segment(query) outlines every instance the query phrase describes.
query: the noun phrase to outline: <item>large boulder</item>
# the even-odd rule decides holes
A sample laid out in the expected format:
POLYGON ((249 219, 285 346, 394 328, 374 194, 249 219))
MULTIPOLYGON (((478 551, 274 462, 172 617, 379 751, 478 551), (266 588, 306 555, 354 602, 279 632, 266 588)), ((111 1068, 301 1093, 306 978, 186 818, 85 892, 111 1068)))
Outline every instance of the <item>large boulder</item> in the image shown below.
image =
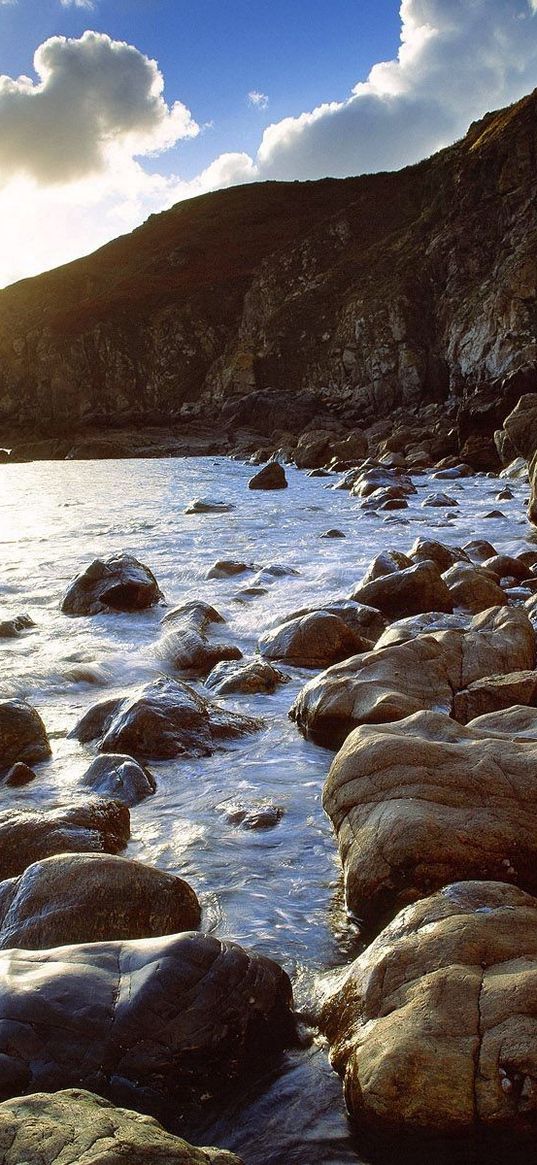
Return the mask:
POLYGON ((383 551, 372 560, 367 569, 362 580, 361 585, 372 582, 379 578, 387 576, 412 566, 413 564, 409 557, 396 549, 383 551))
POLYGON ((91 616, 104 612, 117 611, 130 612, 144 609, 154 606, 161 601, 163 596, 151 571, 130 554, 120 553, 103 560, 97 559, 92 562, 83 573, 76 577, 69 586, 62 600, 61 609, 63 613, 74 616, 91 616))
POLYGON ((291 988, 287 975, 272 961, 210 936, 190 933, 142 940, 93 943, 35 951, 9 950, 0 955, 0 1058, 4 1098, 24 1093, 74 1087, 89 1088, 117 1103, 124 1103, 175 1123, 195 1111, 208 1092, 216 1100, 236 1077, 266 1069, 267 1053, 280 1051, 292 1036, 291 988))
POLYGON ((210 755, 218 748, 223 740, 236 738, 259 729, 260 724, 258 720, 227 711, 205 700, 189 685, 162 677, 149 683, 130 697, 109 700, 95 706, 78 722, 72 734, 82 742, 96 741, 99 751, 110 753, 125 753, 137 759, 170 759, 181 756, 197 757, 210 755))
POLYGON ((18 762, 31 764, 46 760, 52 755, 45 726, 36 710, 22 699, 0 700, 0 771, 5 771, 18 762))
MULTIPOLYGON (((351 631, 361 638, 368 641, 373 645, 383 633, 386 627, 386 620, 377 609, 354 601, 342 599, 329 602, 321 608, 315 607, 302 608, 286 614, 282 622, 288 623, 308 615, 319 613, 320 611, 335 615, 345 623, 351 631)), ((280 627, 282 623, 281 617, 275 622, 275 627, 280 627)))
POLYGON ((322 466, 328 458, 330 445, 334 437, 333 432, 322 430, 304 432, 298 442, 293 456, 296 466, 300 469, 314 469, 322 466))
POLYGON ((308 668, 321 668, 368 649, 369 643, 353 632, 345 622, 335 614, 324 611, 318 611, 289 621, 264 634, 259 641, 259 651, 267 659, 283 661, 292 666, 308 668))
POLYGON ((125 848, 130 836, 130 817, 128 808, 119 801, 94 798, 85 803, 72 805, 49 810, 8 810, 0 813, 0 879, 12 878, 20 874, 31 864, 56 854, 97 852, 116 854, 125 848))
POLYGON ((515 407, 504 421, 504 430, 514 451, 513 457, 517 455, 528 461, 533 457, 537 446, 537 392, 522 394, 515 407))
POLYGON ((277 490, 287 488, 288 484, 284 470, 277 460, 269 463, 250 479, 247 486, 251 490, 277 490))
POLYGON ((498 883, 480 881, 456 883, 404 910, 351 967, 324 1006, 321 1022, 331 1044, 333 1065, 343 1078, 347 1105, 358 1126, 380 1136, 404 1134, 477 1137, 482 1146, 483 1132, 530 1135, 533 1148, 537 1118, 537 1021, 535 999, 537 968, 537 901, 514 887, 498 883))
POLYGON ((533 669, 535 661, 535 635, 527 613, 521 608, 493 608, 474 617, 467 630, 438 630, 346 660, 329 668, 308 682, 299 694, 289 714, 306 735, 329 747, 338 747, 352 729, 362 724, 378 724, 398 720, 424 709, 452 713, 454 694, 483 676, 533 669))
POLYGON ((127 1109, 116 1107, 100 1097, 78 1087, 52 1093, 38 1093, 5 1101, 0 1106, 0 1157, 4 1165, 75 1165, 241 1165, 240 1158, 223 1150, 193 1147, 184 1140, 169 1133, 154 1119, 127 1109))
POLYGON ((455 878, 490 878, 512 882, 533 893, 537 892, 537 742, 513 740, 508 735, 488 737, 486 730, 473 724, 463 726, 438 712, 420 712, 396 723, 362 727, 351 733, 333 762, 325 785, 323 804, 336 829, 345 878, 346 899, 351 910, 371 924, 382 922, 400 907, 455 878))
POLYGON ((450 630, 467 630, 471 616, 461 612, 453 614, 430 612, 395 621, 388 626, 376 643, 376 648, 379 649, 412 640, 421 635, 450 630))
POLYGON ((445 571, 442 576, 452 597, 454 608, 475 614, 493 607, 507 604, 508 600, 506 595, 493 576, 483 568, 474 565, 470 563, 458 562, 445 571))
POLYGON ((124 754, 111 753, 97 756, 81 778, 81 784, 91 789, 94 794, 118 800, 129 806, 133 806, 156 791, 156 781, 148 769, 133 758, 124 754))
POLYGON ((349 598, 376 608, 387 618, 397 619, 424 612, 435 611, 452 612, 454 604, 447 586, 434 562, 424 561, 412 566, 358 585, 349 598))
POLYGON ((0 882, 0 949, 15 947, 34 949, 106 940, 146 938, 196 929, 202 913, 196 895, 189 885, 180 878, 138 862, 111 855, 66 853, 31 864, 20 876, 0 882))
POLYGON ((454 546, 449 546, 435 540, 417 537, 409 552, 409 558, 414 562, 433 561, 441 573, 448 569, 458 561, 468 561, 468 556, 462 548, 454 546))

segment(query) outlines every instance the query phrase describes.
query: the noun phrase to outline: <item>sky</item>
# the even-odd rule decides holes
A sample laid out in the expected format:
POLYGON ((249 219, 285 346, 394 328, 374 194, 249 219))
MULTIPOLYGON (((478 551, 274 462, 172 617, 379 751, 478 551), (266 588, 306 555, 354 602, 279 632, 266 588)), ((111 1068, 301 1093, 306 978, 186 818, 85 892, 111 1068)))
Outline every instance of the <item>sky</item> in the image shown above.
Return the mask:
POLYGON ((523 96, 537 86, 537 0, 119 0, 0 0, 0 287, 85 254, 178 201, 216 188, 254 181, 339 177, 410 165, 462 136, 472 121, 523 96))

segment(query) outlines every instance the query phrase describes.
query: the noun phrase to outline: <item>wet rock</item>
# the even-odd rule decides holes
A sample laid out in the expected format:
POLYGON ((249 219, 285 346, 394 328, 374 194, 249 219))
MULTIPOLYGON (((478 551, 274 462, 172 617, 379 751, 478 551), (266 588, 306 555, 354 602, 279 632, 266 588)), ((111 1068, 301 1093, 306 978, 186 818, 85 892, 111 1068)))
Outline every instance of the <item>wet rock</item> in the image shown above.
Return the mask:
POLYGON ((92 853, 52 856, 29 866, 21 876, 0 882, 0 948, 36 949, 87 942, 155 937, 198 928, 201 916, 199 903, 192 888, 180 878, 147 865, 115 856, 92 853))
POLYGON ((458 561, 468 561, 468 555, 462 548, 447 545, 435 540, 418 537, 409 552, 409 566, 414 562, 433 561, 441 573, 458 561))
POLYGON ((242 805, 229 805, 225 807, 225 817, 230 824, 237 825, 246 830, 264 830, 274 828, 284 816, 284 807, 268 803, 262 803, 256 806, 246 807, 242 805))
POLYGON ((367 469, 360 473, 355 480, 351 490, 352 496, 363 498, 368 498, 375 490, 395 488, 399 491, 399 496, 414 494, 417 492, 409 476, 378 466, 367 469))
POLYGON ((210 569, 207 573, 206 578, 211 579, 229 578, 246 572, 255 568, 251 564, 247 564, 243 562, 234 560, 218 560, 210 569))
POLYGON ((405 569, 413 565, 412 561, 404 554, 397 550, 388 550, 382 552, 374 558, 367 569, 361 582, 361 586, 378 579, 405 569))
POLYGON ((274 962, 207 935, 187 933, 160 938, 75 945, 43 951, 8 951, 0 956, 0 1050, 3 1094, 88 1086, 110 1099, 175 1122, 198 1108, 201 1098, 209 1093, 217 1100, 236 1077, 267 1069, 267 1055, 280 1051, 292 1036, 291 987, 287 976, 274 962))
POLYGON ((465 551, 469 559, 480 564, 484 563, 489 558, 494 556, 498 553, 495 548, 489 541, 478 539, 466 543, 462 549, 465 551))
POLYGON ((324 1007, 321 1023, 331 1043, 333 1065, 344 1079, 346 1103, 357 1125, 382 1136, 404 1134, 482 1137, 484 1130, 534 1135, 537 1099, 536 1026, 534 986, 537 963, 537 904, 533 898, 504 883, 480 881, 453 884, 402 912, 351 967, 324 1007))
POLYGON ((469 563, 460 562, 453 565, 442 576, 452 597, 454 607, 458 609, 476 614, 489 608, 508 603, 507 597, 502 589, 493 578, 484 573, 482 568, 476 567, 469 563))
POLYGON ((71 734, 83 742, 96 741, 99 751, 107 753, 121 752, 139 759, 170 759, 181 756, 196 757, 211 755, 223 740, 236 738, 259 729, 260 724, 258 720, 227 711, 203 699, 192 687, 182 682, 159 678, 140 689, 132 696, 113 701, 107 701, 94 707, 79 722, 71 734))
POLYGON ((505 487, 497 493, 496 492, 495 499, 496 501, 507 500, 512 500, 515 496, 513 492, 509 487, 505 487))
POLYGON ((53 855, 65 853, 109 853, 116 854, 125 848, 130 836, 130 819, 128 807, 117 801, 93 798, 84 804, 73 804, 51 810, 10 810, 0 813, 0 879, 16 877, 31 864, 53 855))
POLYGON ((308 668, 324 667, 367 649, 369 645, 365 640, 352 631, 346 623, 336 615, 323 610, 286 622, 267 632, 260 638, 258 648, 261 654, 269 659, 284 661, 292 666, 308 668))
POLYGON ((178 606, 167 612, 161 621, 162 625, 177 623, 187 623, 203 633, 213 624, 222 624, 226 622, 222 615, 211 605, 201 600, 193 600, 178 606))
POLYGON ((28 784, 36 778, 36 774, 33 769, 23 762, 16 762, 10 769, 4 779, 5 786, 18 787, 28 784))
POLYGON ((499 579, 508 577, 521 581, 528 579, 531 575, 530 569, 520 558, 504 554, 495 554, 483 562, 483 567, 488 570, 494 572, 499 579))
POLYGON ((251 490, 276 490, 288 488, 288 484, 283 466, 275 461, 269 463, 250 479, 247 486, 251 490))
POLYGON ((104 612, 127 612, 145 609, 153 606, 160 602, 163 596, 151 571, 130 554, 120 553, 103 560, 95 559, 84 572, 75 578, 66 591, 61 606, 63 613, 74 616, 90 616, 104 612))
POLYGON ((405 499, 399 498, 390 498, 389 500, 383 501, 379 507, 380 511, 390 511, 404 509, 408 508, 408 503, 405 499))
POLYGON ((518 457, 499 473, 499 477, 509 479, 527 481, 528 479, 528 463, 524 458, 518 457))
POLYGON ((212 513, 227 513, 233 511, 236 507, 232 504, 213 499, 205 498, 197 498, 192 501, 184 511, 185 514, 190 515, 212 513))
POLYGON ((504 429, 518 456, 528 461, 534 456, 536 444, 535 435, 537 431, 537 393, 533 392, 521 395, 515 407, 505 419, 504 424, 504 429))
POLYGON ((115 1107, 102 1098, 78 1088, 60 1090, 52 1094, 38 1093, 8 1101, 0 1105, 0 1156, 4 1165, 66 1165, 148 1165, 241 1165, 239 1158, 222 1150, 193 1147, 183 1140, 169 1133, 156 1120, 124 1108, 115 1107))
POLYGON ((474 724, 462 726, 444 714, 429 711, 418 713, 396 723, 361 727, 351 733, 330 767, 322 802, 336 829, 344 873, 347 905, 371 925, 382 922, 398 908, 449 882, 453 877, 495 879, 512 882, 533 893, 537 890, 537 808, 533 799, 537 743, 496 736, 492 738, 474 724))
POLYGON ((368 511, 374 511, 380 509, 386 509, 390 502, 404 503, 403 508, 407 507, 406 495, 407 491, 403 487, 395 486, 391 486, 387 488, 379 488, 372 491, 361 503, 361 509, 368 511))
POLYGON ((530 705, 537 708, 537 672, 530 670, 495 676, 488 676, 471 684, 468 688, 455 694, 453 712, 454 718, 462 724, 466 724, 478 717, 517 705, 530 705))
POLYGON ((0 639, 19 638, 26 630, 30 630, 36 627, 36 624, 28 614, 23 613, 12 618, 0 621, 0 639))
POLYGON ((435 480, 458 480, 473 475, 473 470, 471 466, 464 463, 460 463, 455 466, 438 470, 432 475, 435 480))
POLYGON ((425 561, 365 584, 361 583, 351 595, 351 599, 376 608, 388 618, 396 619, 427 611, 452 611, 454 604, 449 591, 436 565, 430 561, 425 561))
POLYGON ((35 763, 46 760, 52 755, 45 726, 36 710, 23 700, 13 699, 0 701, 0 771, 10 769, 16 762, 35 763))
POLYGON ((325 539, 336 539, 345 538, 346 534, 342 531, 336 528, 332 528, 320 534, 319 537, 325 539))
MULTIPOLYGON (((302 608, 286 614, 283 621, 287 623, 321 611, 335 615, 343 621, 359 637, 374 644, 386 628, 386 620, 376 608, 350 600, 338 600, 328 603, 321 608, 315 607, 302 608)), ((275 627, 281 627, 281 619, 275 623, 275 627)))
POLYGON ((504 518, 507 516, 501 511, 496 509, 488 512, 480 516, 484 519, 493 519, 504 518))
POLYGON ((501 607, 477 615, 471 620, 468 630, 440 630, 400 643, 375 650, 332 666, 308 682, 299 694, 289 714, 305 735, 329 747, 338 747, 352 729, 362 724, 379 724, 402 719, 418 711, 429 709, 451 714, 454 694, 485 676, 533 669, 535 662, 535 635, 526 611, 520 608, 501 607))
POLYGON ((419 636, 442 631, 461 630, 466 630, 470 622, 470 615, 461 613, 452 614, 439 612, 429 612, 395 621, 389 625, 377 641, 376 648, 380 649, 412 640, 419 636))
POLYGON ((459 502, 455 499, 444 493, 434 493, 427 496, 422 503, 422 507, 438 507, 438 508, 458 506, 459 502))
POLYGON ((240 664, 221 662, 210 673, 205 682, 205 686, 211 691, 218 695, 272 693, 281 684, 289 682, 290 677, 264 660, 240 664))
POLYGON ((322 467, 328 458, 330 445, 334 435, 330 431, 318 430, 303 433, 298 442, 293 457, 298 469, 312 469, 322 467))
POLYGON ((104 754, 95 759, 81 778, 81 784, 91 789, 95 794, 121 801, 131 807, 156 791, 156 780, 149 770, 131 757, 123 754, 104 754))

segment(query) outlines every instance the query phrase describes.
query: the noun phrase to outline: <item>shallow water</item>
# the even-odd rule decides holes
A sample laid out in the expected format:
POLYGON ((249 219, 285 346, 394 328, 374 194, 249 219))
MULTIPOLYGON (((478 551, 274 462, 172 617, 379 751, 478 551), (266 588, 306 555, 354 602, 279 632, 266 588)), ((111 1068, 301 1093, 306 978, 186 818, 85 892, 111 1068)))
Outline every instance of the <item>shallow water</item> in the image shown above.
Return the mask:
MULTIPOLYGON (((248 492, 251 467, 220 458, 207 459, 37 463, 2 467, 0 510, 0 598, 3 618, 26 610, 38 626, 19 640, 0 641, 0 695, 21 695, 39 708, 53 741, 54 760, 38 768, 38 780, 22 790, 2 790, 4 806, 51 805, 85 794, 78 783, 91 758, 87 749, 67 737, 81 713, 98 700, 126 692, 164 669, 155 651, 163 611, 70 619, 60 613, 59 603, 67 582, 93 559, 126 548, 152 568, 170 606, 197 597, 211 602, 228 620, 222 636, 238 645, 246 657, 254 654, 259 634, 290 611, 347 596, 376 552, 391 547, 407 551, 418 534, 459 545, 474 537, 488 538, 498 549, 514 554, 533 545, 524 512, 527 484, 512 482, 514 500, 495 502, 499 480, 480 476, 457 482, 433 482, 428 475, 414 479, 418 489, 407 510, 376 517, 360 509, 360 501, 331 488, 336 479, 313 479, 289 468, 289 489, 276 492, 248 492), (206 580, 208 568, 219 558, 243 559, 260 567, 276 563, 295 568, 300 574, 262 580, 268 594, 240 601, 240 591, 254 580, 257 571, 229 579, 206 580), (199 495, 228 501, 237 508, 226 514, 184 515, 186 504, 199 495), (424 496, 442 489, 460 502, 450 511, 420 507, 424 496), (322 540, 320 534, 333 526, 345 531, 346 540, 322 540), (484 519, 486 512, 499 508, 506 518, 484 519)), ((204 904, 204 927, 278 960, 293 978, 298 1006, 310 1006, 323 972, 350 959, 358 948, 358 936, 342 905, 339 866, 332 831, 319 803, 331 753, 303 740, 286 715, 296 693, 312 672, 286 668, 292 680, 272 695, 225 697, 226 706, 265 718, 264 729, 206 760, 150 763, 158 784, 157 794, 131 810, 132 838, 126 854, 188 878, 204 904), (248 807, 266 800, 283 807, 285 816, 274 830, 249 832, 228 824, 224 810, 237 800, 248 807)), ((330 1070, 322 1047, 287 1054, 262 1084, 238 1098, 227 1117, 208 1127, 213 1142, 239 1151, 249 1165, 342 1165, 362 1159, 347 1127, 339 1080, 330 1070)))

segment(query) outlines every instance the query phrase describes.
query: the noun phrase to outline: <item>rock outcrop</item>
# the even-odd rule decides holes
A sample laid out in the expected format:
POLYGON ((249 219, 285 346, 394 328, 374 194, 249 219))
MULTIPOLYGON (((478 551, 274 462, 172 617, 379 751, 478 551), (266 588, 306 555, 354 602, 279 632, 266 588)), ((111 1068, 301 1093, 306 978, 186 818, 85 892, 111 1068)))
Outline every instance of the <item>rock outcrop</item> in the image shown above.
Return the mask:
POLYGON ((319 182, 249 184, 183 202, 90 256, 0 292, 0 378, 3 438, 11 447, 32 431, 60 454, 101 448, 103 433, 110 445, 110 425, 121 427, 159 426, 179 448, 188 422, 203 422, 213 436, 221 428, 220 449, 229 449, 229 436, 242 427, 256 428, 262 437, 285 431, 298 440, 307 428, 326 446, 309 460, 331 456, 356 461, 360 431, 389 416, 390 431, 405 434, 413 465, 442 456, 450 424, 457 446, 480 468, 499 464, 492 437, 521 395, 536 391, 537 356, 534 319, 536 295, 535 148, 535 93, 473 124, 465 138, 431 158, 398 172, 319 182), (415 407, 448 398, 451 413, 440 444, 429 418, 416 424, 415 407), (355 443, 346 450, 341 444, 350 431, 355 443))
POLYGON ((334 1065, 343 1078, 348 1108, 358 1125, 378 1135, 427 1134, 481 1138, 485 1131, 511 1133, 511 1152, 517 1136, 534 1138, 537 1115, 537 1026, 534 984, 537 971, 537 900, 511 886, 482 881, 456 883, 404 910, 351 967, 325 1006, 321 1022, 330 1040, 334 1065))
POLYGON ((8 1101, 0 1105, 0 1157, 4 1165, 71 1165, 170 1165, 241 1165, 240 1159, 233 1154, 217 1149, 194 1147, 168 1132, 155 1120, 127 1109, 114 1106, 99 1096, 78 1088, 73 1088, 52 1093, 38 1093, 8 1101))

